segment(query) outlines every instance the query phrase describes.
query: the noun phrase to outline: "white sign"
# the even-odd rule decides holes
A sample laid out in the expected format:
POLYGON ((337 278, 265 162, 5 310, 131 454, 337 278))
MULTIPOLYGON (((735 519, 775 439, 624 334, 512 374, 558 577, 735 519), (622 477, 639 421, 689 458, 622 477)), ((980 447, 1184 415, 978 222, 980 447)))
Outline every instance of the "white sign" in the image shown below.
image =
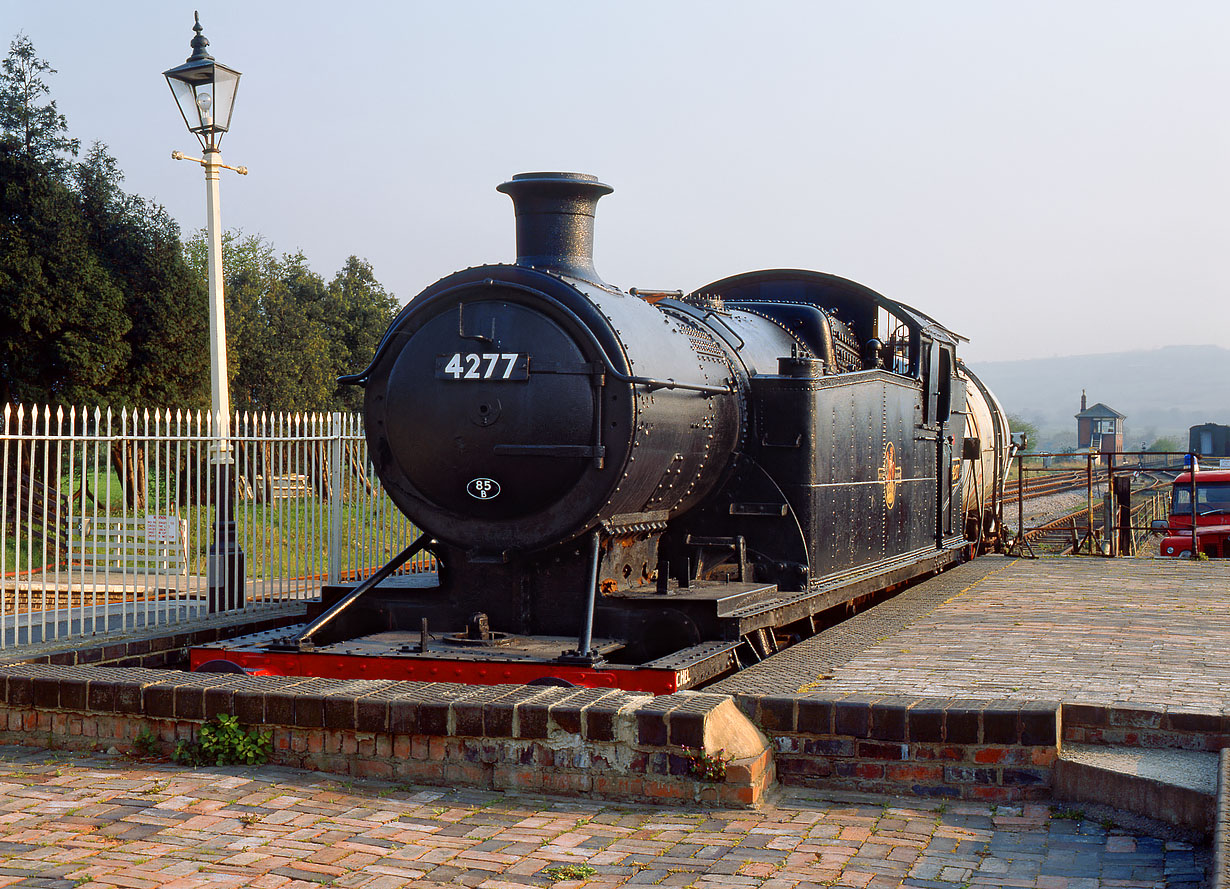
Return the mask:
POLYGON ((1220 458, 1219 463, 1219 469, 1230 469, 1230 459, 1226 458, 1220 458))
POLYGON ((174 544, 180 542, 180 522, 176 517, 147 514, 145 518, 145 531, 146 541, 152 543, 163 543, 174 544))
POLYGON ((469 494, 476 499, 483 500, 493 499, 499 495, 501 489, 499 484, 494 480, 487 478, 476 478, 469 482, 466 489, 469 494))

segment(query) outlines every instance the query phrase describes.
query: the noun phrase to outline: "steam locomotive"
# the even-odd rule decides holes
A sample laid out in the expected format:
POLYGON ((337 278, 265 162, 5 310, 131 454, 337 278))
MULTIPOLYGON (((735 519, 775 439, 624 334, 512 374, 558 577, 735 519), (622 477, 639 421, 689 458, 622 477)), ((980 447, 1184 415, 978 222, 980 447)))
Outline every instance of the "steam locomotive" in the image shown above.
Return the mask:
POLYGON ((818 617, 842 605, 946 567, 995 542, 1009 452, 1007 421, 996 399, 957 358, 958 336, 921 312, 842 277, 785 268, 726 277, 688 293, 615 288, 600 279, 591 260, 595 204, 613 189, 587 174, 525 173, 498 187, 515 202, 517 261, 469 268, 438 281, 409 302, 389 327, 368 369, 342 380, 364 386, 366 433, 374 466, 394 503, 424 532, 411 548, 359 586, 329 589, 305 626, 195 650, 193 666, 303 675, 462 681, 563 683, 662 692, 703 685, 815 631, 818 617), (395 573, 406 561, 428 552, 435 559, 435 573, 395 573))

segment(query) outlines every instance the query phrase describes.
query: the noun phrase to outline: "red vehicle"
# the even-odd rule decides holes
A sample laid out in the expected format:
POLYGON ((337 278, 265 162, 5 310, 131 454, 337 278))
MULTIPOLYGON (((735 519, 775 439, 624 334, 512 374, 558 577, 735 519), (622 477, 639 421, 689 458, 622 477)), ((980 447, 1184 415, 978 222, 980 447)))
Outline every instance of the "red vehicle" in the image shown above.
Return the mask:
MULTIPOLYGON (((1202 471, 1197 468, 1195 488, 1196 500, 1196 536, 1199 552, 1210 557, 1230 557, 1230 470, 1214 470, 1202 471)), ((1160 544, 1161 557, 1190 558, 1192 554, 1192 473, 1188 471, 1178 476, 1173 485, 1169 520, 1153 522, 1153 529, 1167 534, 1160 544)))

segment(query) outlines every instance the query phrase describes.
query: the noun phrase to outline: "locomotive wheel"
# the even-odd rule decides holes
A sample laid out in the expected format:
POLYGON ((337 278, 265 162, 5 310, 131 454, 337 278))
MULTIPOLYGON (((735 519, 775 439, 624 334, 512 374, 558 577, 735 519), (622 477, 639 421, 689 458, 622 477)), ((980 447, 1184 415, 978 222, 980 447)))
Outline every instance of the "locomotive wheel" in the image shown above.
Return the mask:
POLYGON ((214 659, 204 663, 195 670, 195 672, 202 673, 235 674, 247 674, 248 672, 245 668, 231 661, 223 659, 214 659))

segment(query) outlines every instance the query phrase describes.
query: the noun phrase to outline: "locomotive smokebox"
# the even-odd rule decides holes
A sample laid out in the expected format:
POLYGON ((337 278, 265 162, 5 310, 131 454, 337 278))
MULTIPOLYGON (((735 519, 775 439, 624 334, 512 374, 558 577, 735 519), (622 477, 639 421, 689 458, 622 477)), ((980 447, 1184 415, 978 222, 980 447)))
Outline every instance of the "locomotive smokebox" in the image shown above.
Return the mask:
POLYGON ((593 263, 594 217, 597 201, 614 190, 591 175, 559 172, 533 172, 517 174, 496 188, 513 199, 516 217, 517 265, 534 267, 601 284, 593 263))
MULTIPOLYGON (((541 172, 519 174, 498 187, 515 201, 517 263, 472 267, 436 282, 410 301, 391 325, 368 369, 353 379, 365 383, 365 426, 374 464, 392 501, 419 526, 476 564, 499 563, 513 555, 569 546, 571 540, 600 527, 606 535, 661 533, 668 519, 697 505, 727 472, 746 423, 731 357, 703 321, 678 308, 673 314, 600 281, 592 265, 593 225, 596 201, 613 190, 588 174, 541 172)), ((643 554, 619 580, 640 585, 651 574, 654 560, 643 554)), ((790 351, 790 343, 773 340, 772 355, 790 351)))

